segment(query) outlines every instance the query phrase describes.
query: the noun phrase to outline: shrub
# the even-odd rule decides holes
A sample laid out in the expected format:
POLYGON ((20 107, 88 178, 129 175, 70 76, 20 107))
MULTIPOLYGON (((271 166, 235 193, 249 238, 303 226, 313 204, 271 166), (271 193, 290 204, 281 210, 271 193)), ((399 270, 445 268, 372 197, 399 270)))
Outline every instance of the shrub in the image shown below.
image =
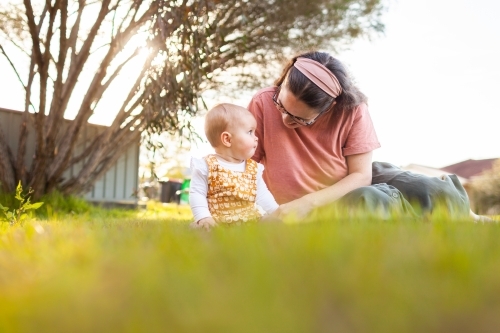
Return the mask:
MULTIPOLYGON (((16 188, 14 199, 18 201, 17 208, 12 208, 6 207, 0 204, 0 210, 4 216, 3 220, 10 223, 10 225, 19 224, 28 218, 28 212, 40 208, 43 204, 43 202, 39 202, 33 203, 30 202, 30 196, 33 191, 30 187, 27 194, 23 194, 23 189, 20 181, 16 188)), ((14 207, 15 205, 14 203, 9 207, 14 207)))
POLYGON ((486 171, 472 182, 472 194, 474 203, 479 214, 500 214, 500 158, 494 162, 492 169, 486 171))

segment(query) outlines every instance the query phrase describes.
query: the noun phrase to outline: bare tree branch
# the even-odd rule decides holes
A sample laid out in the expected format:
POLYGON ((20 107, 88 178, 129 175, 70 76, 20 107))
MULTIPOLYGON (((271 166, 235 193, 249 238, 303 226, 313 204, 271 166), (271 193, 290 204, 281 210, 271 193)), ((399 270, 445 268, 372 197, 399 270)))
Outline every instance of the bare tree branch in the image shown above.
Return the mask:
POLYGON ((38 29, 34 19, 34 14, 33 9, 29 0, 24 0, 24 3, 26 11, 26 16, 28 21, 28 25, 30 33, 32 40, 33 50, 35 57, 36 62, 40 68, 43 62, 42 52, 40 48, 39 29, 38 29))
POLYGON ((11 67, 15 73, 18 80, 22 86, 25 91, 26 91, 26 86, 25 86, 19 73, 16 68, 16 67, 7 54, 5 50, 1 44, 0 46, 0 50, 5 57, 9 63, 11 67))
POLYGON ((104 57, 95 76, 94 77, 85 96, 75 119, 68 128, 64 136, 65 140, 61 143, 59 153, 54 160, 53 165, 48 174, 48 178, 53 178, 65 169, 70 159, 70 154, 82 125, 86 123, 91 115, 92 111, 92 103, 100 98, 99 94, 100 90, 99 87, 106 74, 107 69, 117 53, 119 53, 144 22, 148 20, 152 13, 156 12, 156 7, 152 4, 141 18, 134 23, 130 25, 122 32, 118 32, 111 44, 107 54, 104 57))

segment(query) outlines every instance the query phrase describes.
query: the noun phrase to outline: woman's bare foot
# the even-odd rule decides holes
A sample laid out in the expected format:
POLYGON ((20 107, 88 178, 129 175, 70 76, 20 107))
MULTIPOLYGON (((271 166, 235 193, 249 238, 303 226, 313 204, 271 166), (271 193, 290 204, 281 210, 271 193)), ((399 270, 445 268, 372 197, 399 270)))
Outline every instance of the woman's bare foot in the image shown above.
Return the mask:
POLYGON ((470 211, 470 216, 474 221, 475 222, 494 222, 496 221, 487 216, 475 214, 471 209, 470 211))

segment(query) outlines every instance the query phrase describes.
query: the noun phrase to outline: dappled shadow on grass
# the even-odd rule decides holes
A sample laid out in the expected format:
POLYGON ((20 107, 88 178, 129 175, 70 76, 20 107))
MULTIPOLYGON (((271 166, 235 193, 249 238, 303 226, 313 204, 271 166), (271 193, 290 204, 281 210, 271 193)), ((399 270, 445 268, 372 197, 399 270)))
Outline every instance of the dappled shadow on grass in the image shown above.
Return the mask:
MULTIPOLYGON (((404 219, 396 216, 384 219, 366 215, 342 215, 339 211, 319 210, 302 220, 283 223, 255 224, 215 229, 210 232, 189 229, 189 218, 166 218, 159 207, 155 214, 91 217, 78 214, 64 218, 29 221, 22 226, 2 227, 0 236, 0 332, 206 332, 424 332, 471 331, 473 327, 486 333, 500 324, 497 314, 500 309, 500 228, 498 224, 475 224, 466 219, 454 220, 433 216, 422 219, 404 219)), ((173 215, 176 207, 163 207, 173 215)))

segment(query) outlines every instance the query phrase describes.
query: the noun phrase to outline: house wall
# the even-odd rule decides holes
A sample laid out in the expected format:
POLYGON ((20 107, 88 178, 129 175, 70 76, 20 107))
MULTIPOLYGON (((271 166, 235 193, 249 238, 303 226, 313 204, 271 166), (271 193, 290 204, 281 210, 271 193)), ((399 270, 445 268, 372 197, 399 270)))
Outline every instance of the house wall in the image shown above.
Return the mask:
MULTIPOLYGON (((106 202, 113 203, 133 204, 137 203, 137 199, 133 195, 138 187, 139 177, 138 173, 139 163, 139 142, 130 146, 126 151, 108 171, 95 183, 90 191, 83 196, 87 201, 102 203, 106 202)), ((16 154, 18 148, 20 128, 22 120, 22 114, 21 112, 0 108, 0 125, 2 130, 13 153, 16 154)), ((77 141, 72 156, 77 156, 91 143, 91 139, 106 129, 106 127, 92 124, 88 124, 82 128, 77 141)), ((26 148, 25 161, 26 165, 30 167, 35 151, 35 139, 34 130, 29 128, 26 148)), ((77 174, 83 168, 84 160, 71 166, 63 175, 64 178, 69 178, 77 174)), ((65 121, 62 125, 62 130, 70 124, 70 121, 65 121)))
POLYGON ((139 162, 139 143, 136 145, 131 145, 117 161, 93 186, 92 190, 84 196, 88 201, 101 202, 111 202, 128 204, 131 203, 137 203, 138 200, 134 194, 137 192, 139 180, 138 174, 139 162))
MULTIPOLYGON (((0 108, 0 125, 6 140, 13 154, 16 155, 17 153, 19 141, 20 127, 22 119, 22 114, 21 112, 4 109, 0 108)), ((26 165, 30 165, 33 157, 35 153, 35 136, 34 131, 28 130, 28 134, 26 146, 25 163, 26 165)))

